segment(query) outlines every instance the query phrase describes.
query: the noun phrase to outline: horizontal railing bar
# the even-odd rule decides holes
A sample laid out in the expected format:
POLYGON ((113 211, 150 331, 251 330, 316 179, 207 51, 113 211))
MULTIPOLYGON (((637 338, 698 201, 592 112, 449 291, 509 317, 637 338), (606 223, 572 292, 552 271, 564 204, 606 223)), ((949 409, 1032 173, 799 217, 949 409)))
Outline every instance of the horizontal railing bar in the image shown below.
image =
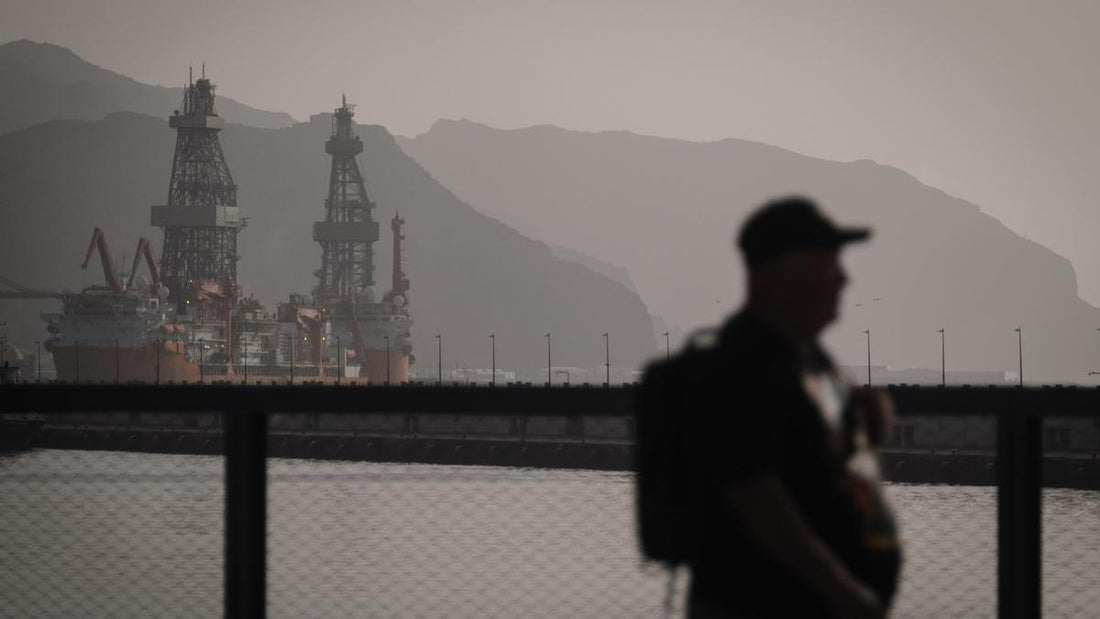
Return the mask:
MULTIPOLYGON (((456 386, 412 386, 234 385, 113 385, 19 384, 0 387, 0 412, 38 412, 42 413, 139 411, 143 412, 308 413, 407 413, 453 415, 572 415, 598 417, 623 417, 633 413, 634 387, 456 386)), ((1100 415, 1100 389, 1071 387, 953 387, 889 386, 900 417, 911 415, 954 416, 1029 414, 1045 417, 1087 416, 1100 415)), ((729 404, 731 411, 737 408, 736 400, 729 404)))
POLYGON ((966 387, 890 386, 886 387, 900 416, 914 415, 961 416, 1024 414, 1047 417, 1100 416, 1100 387, 1049 386, 1035 387, 966 387))
POLYGON ((480 387, 372 386, 368 387, 212 385, 17 385, 0 388, 0 412, 39 412, 43 413, 140 411, 145 412, 218 412, 242 414, 265 413, 387 413, 509 415, 578 415, 598 417, 620 417, 632 414, 633 389, 620 387, 480 387))

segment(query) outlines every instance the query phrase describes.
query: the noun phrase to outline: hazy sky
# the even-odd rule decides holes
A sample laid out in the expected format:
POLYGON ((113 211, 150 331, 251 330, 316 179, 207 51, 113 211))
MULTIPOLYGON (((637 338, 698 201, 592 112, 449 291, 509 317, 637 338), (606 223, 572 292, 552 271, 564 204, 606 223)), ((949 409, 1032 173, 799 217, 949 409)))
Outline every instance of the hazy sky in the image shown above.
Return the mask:
POLYGON ((975 202, 1014 229, 1074 261, 1083 298, 1100 306, 1100 249, 1095 239, 1100 225, 1100 74, 1095 66, 1100 55, 1100 2, 1019 3, 1002 1, 814 2, 473 1, 451 2, 322 0, 317 2, 176 0, 4 0, 0 42, 23 38, 65 45, 92 62, 152 84, 183 84, 189 63, 204 63, 222 93, 260 108, 285 111, 300 119, 335 106, 343 90, 359 107, 359 120, 385 125, 394 133, 413 135, 425 131, 435 119, 465 117, 501 128, 547 123, 583 130, 618 129, 695 140, 748 138, 831 159, 868 158, 902 168, 928 183, 975 202))

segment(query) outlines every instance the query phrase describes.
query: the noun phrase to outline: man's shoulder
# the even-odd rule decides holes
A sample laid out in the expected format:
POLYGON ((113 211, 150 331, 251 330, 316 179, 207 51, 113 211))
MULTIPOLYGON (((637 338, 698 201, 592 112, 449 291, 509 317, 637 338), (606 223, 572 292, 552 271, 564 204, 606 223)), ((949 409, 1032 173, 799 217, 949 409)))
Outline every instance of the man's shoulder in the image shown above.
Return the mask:
POLYGON ((689 382, 703 381, 712 386, 732 389, 760 386, 773 382, 776 377, 787 373, 791 365, 790 352, 773 332, 746 312, 742 311, 731 316, 718 327, 700 329, 689 336, 683 350, 669 359, 653 360, 646 368, 646 376, 689 382))
POLYGON ((756 319, 746 312, 742 311, 728 318, 718 331, 715 340, 715 348, 726 363, 750 365, 754 367, 765 367, 774 359, 782 356, 783 350, 778 339, 772 335, 771 331, 756 319))
POLYGON ((770 328, 747 312, 743 311, 730 317, 722 326, 717 339, 717 359, 727 382, 750 388, 770 389, 780 385, 786 385, 795 373, 799 363, 798 352, 770 328))

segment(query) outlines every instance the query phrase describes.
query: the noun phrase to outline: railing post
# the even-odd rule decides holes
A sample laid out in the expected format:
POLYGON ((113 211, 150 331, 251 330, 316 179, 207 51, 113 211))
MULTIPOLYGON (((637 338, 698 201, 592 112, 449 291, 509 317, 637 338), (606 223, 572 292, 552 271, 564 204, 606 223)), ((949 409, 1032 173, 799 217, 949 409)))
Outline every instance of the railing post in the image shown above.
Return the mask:
POLYGON ((226 508, 225 552, 225 617, 263 617, 265 613, 266 571, 266 415, 259 413, 225 414, 226 508))
POLYGON ((998 495, 998 615, 1001 619, 1040 617, 1041 611, 1041 418, 1030 411, 1011 411, 998 417, 997 473, 998 495))

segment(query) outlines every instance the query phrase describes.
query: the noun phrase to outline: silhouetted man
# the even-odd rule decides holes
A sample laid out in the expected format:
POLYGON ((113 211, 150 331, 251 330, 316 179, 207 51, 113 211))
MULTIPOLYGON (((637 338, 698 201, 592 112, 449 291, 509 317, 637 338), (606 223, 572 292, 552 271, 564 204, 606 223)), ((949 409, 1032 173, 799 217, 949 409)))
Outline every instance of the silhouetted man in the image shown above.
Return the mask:
POLYGON ((840 293, 848 280, 838 258, 843 245, 869 238, 869 229, 837 227, 806 198, 787 198, 766 204, 745 222, 737 241, 748 269, 747 304, 722 327, 709 380, 715 385, 702 414, 701 546, 691 564, 693 578, 689 603, 691 617, 883 617, 895 588, 900 560, 893 520, 879 493, 876 458, 869 448, 883 439, 890 414, 886 396, 869 390, 853 390, 817 341, 823 329, 837 318, 840 293))

